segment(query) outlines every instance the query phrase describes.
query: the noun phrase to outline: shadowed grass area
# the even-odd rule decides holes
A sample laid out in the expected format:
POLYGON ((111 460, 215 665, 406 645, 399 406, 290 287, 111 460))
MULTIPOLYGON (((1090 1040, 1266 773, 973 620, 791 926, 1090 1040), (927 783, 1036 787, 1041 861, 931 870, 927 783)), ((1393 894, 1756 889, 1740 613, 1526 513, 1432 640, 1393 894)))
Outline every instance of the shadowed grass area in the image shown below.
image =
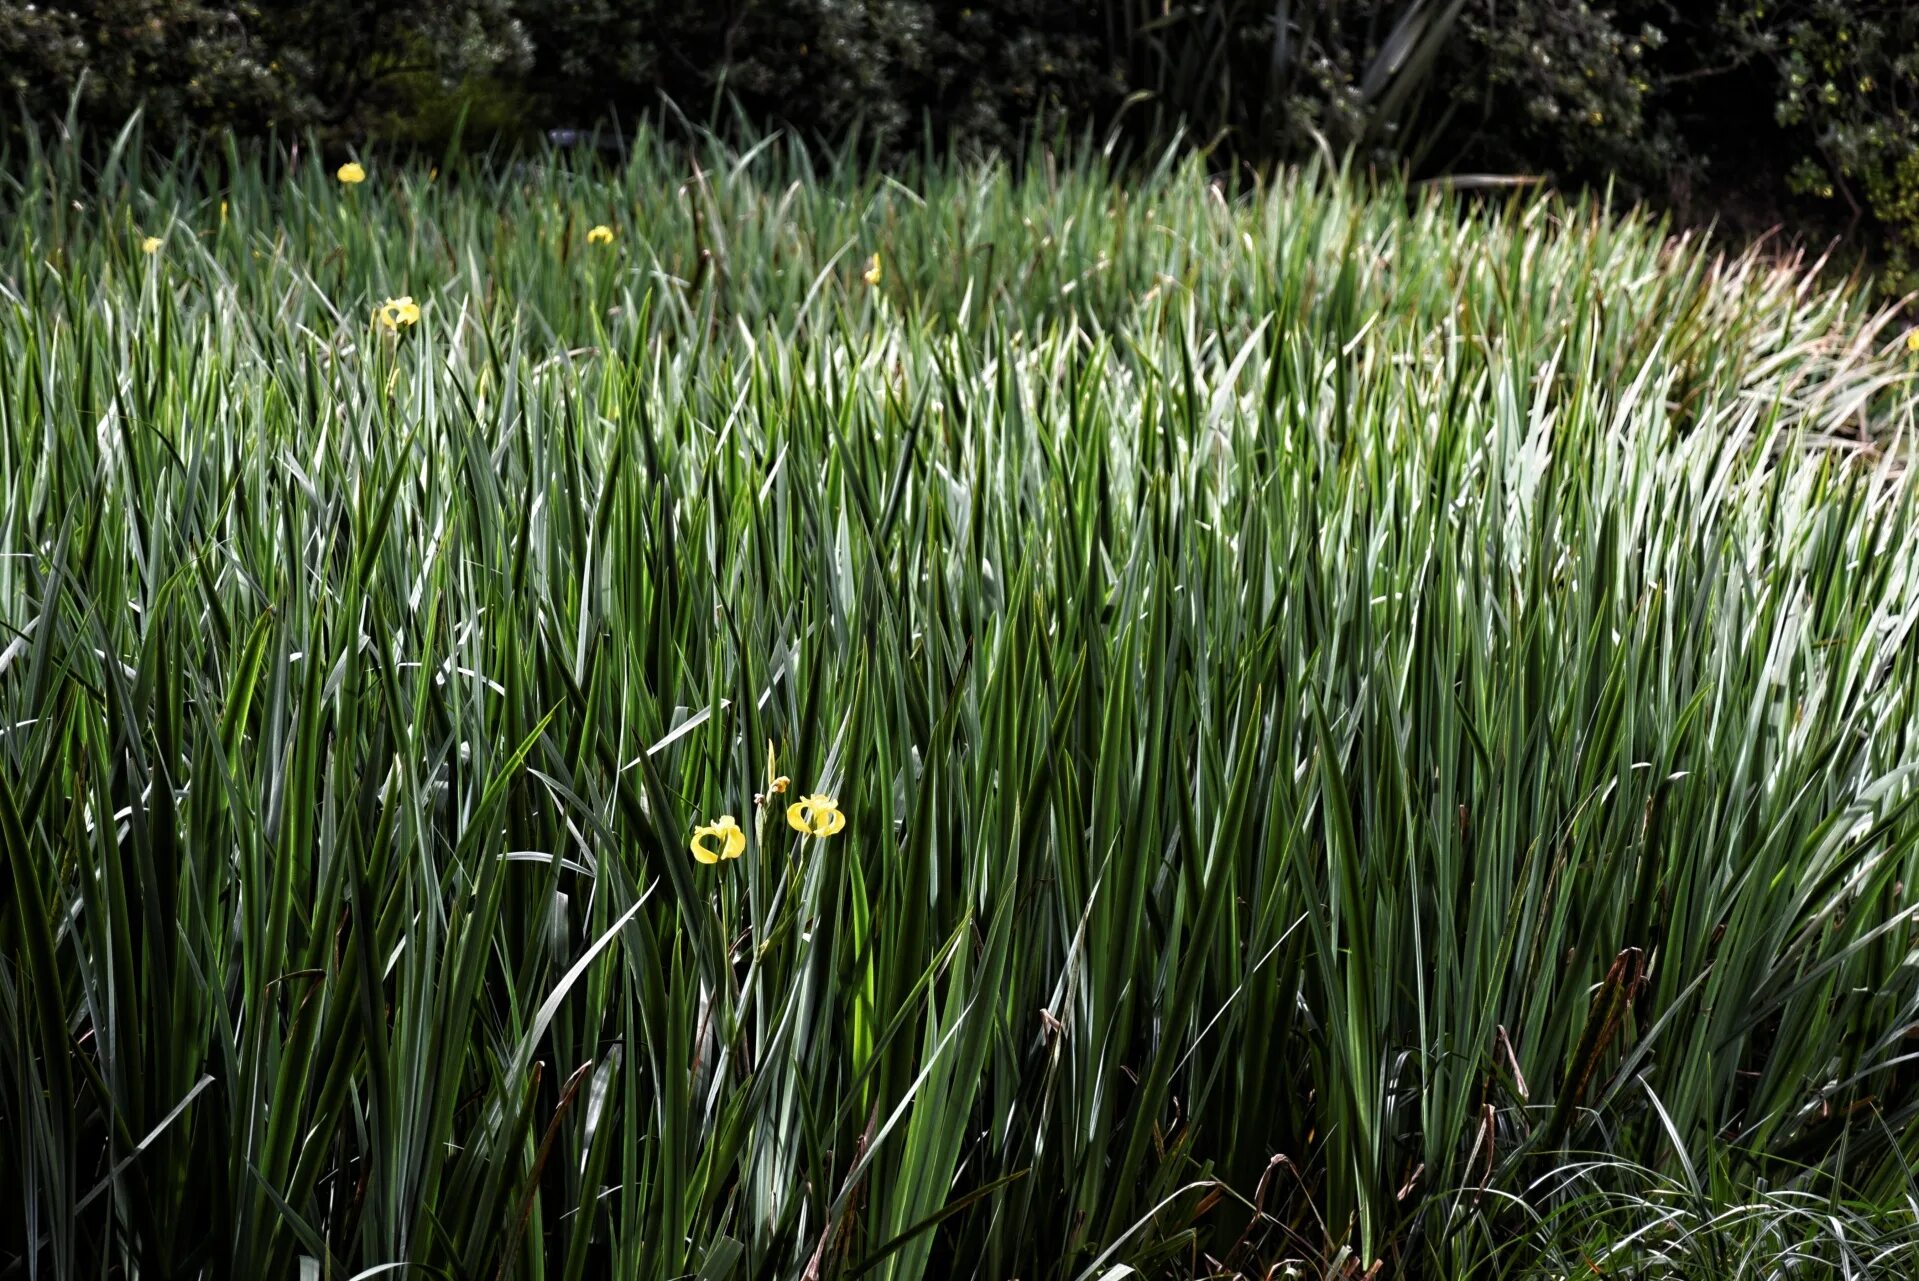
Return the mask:
POLYGON ((1081 1278, 1324 1275, 1900 1276, 1914 1266, 1919 736, 1919 526, 1908 459, 1918 365, 1891 318, 1757 255, 1721 261, 1637 218, 1545 199, 1485 207, 1313 173, 1227 193, 1188 160, 1114 171, 1099 154, 878 178, 772 139, 747 154, 642 141, 622 169, 483 159, 341 184, 310 159, 233 152, 142 161, 136 139, 90 175, 65 150, 12 156, 0 198, 0 1142, 0 1274, 30 1276, 1081 1278), (785 807, 814 792, 835 798, 845 829, 802 836, 785 807), (729 813, 745 853, 706 866, 688 842, 729 813))

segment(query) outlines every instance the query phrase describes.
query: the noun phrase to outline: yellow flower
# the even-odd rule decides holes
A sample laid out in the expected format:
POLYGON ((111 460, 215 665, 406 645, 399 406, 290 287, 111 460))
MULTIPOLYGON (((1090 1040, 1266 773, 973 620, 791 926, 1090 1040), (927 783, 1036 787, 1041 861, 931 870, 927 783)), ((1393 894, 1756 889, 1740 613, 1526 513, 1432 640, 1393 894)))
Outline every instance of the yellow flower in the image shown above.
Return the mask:
POLYGON ((163 242, 162 238, 157 236, 148 236, 142 242, 142 251, 149 255, 157 253, 162 246, 163 242))
POLYGON ((376 311, 376 320, 389 331, 397 332, 400 328, 415 325, 420 319, 420 308, 409 295, 398 298, 388 298, 376 311))
POLYGON ((224 225, 228 218, 228 201, 222 200, 219 207, 219 212, 220 222, 224 225))
POLYGON ((690 844, 691 851, 698 862, 710 865, 725 859, 737 858, 743 853, 746 841, 743 832, 733 815, 721 815, 715 824, 696 826, 690 844), (717 839, 721 846, 717 851, 702 843, 709 838, 717 839))
POLYGON ((845 826, 845 817, 833 799, 821 794, 813 794, 793 803, 787 809, 787 818, 790 826, 803 833, 819 838, 830 836, 840 831, 845 826))
POLYGON ((336 177, 339 182, 349 185, 355 185, 364 181, 366 177, 366 171, 358 162, 348 162, 341 165, 336 171, 336 177))
POLYGON ((1906 347, 1909 352, 1919 353, 1919 329, 1915 329, 1908 333, 1906 340, 1906 347))
POLYGON ((763 808, 773 796, 786 792, 790 786, 790 777, 776 773, 776 754, 773 742, 769 739, 766 746, 766 767, 767 791, 754 794, 754 803, 756 807, 763 808))
POLYGON ((593 227, 587 232, 586 239, 589 244, 610 244, 615 238, 613 230, 607 225, 601 224, 593 227))
POLYGON ((862 278, 871 287, 879 284, 883 275, 880 256, 876 251, 869 259, 862 278))

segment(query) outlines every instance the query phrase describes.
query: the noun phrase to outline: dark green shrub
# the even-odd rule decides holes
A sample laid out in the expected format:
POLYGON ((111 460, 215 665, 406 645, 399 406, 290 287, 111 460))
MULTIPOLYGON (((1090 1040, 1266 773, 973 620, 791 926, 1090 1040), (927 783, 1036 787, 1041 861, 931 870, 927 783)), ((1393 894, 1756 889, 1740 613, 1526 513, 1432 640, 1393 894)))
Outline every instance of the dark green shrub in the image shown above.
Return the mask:
POLYGON ((535 49, 530 84, 545 102, 552 123, 584 124, 611 112, 627 119, 657 113, 666 99, 690 119, 708 120, 727 99, 755 123, 790 125, 806 133, 834 137, 856 126, 883 142, 901 140, 915 124, 918 108, 913 81, 927 62, 928 8, 921 0, 746 0, 733 4, 687 5, 667 0, 519 0, 514 15, 535 49))
POLYGON ((8 91, 20 100, 28 119, 57 120, 71 108, 80 123, 114 131, 137 108, 143 109, 150 138, 163 139, 221 125, 251 133, 323 125, 351 127, 396 99, 393 86, 423 72, 448 83, 495 69, 518 69, 530 55, 510 0, 343 0, 339 3, 209 4, 193 0, 84 0, 51 6, 0 0, 0 62, 8 91))
POLYGON ((579 125, 612 112, 626 120, 660 111, 664 99, 692 120, 725 119, 719 105, 730 101, 756 128, 784 124, 811 138, 840 138, 856 127, 868 146, 890 151, 918 146, 924 119, 945 142, 1008 147, 1040 118, 1104 119, 1116 109, 1126 90, 1125 76, 1110 55, 1103 6, 1094 0, 747 0, 710 6, 610 0, 519 0, 514 11, 535 52, 528 86, 545 101, 550 124, 579 125))
POLYGON ((0 71, 10 98, 17 98, 30 119, 60 119, 73 104, 80 119, 116 128, 137 108, 145 106, 149 129, 162 137, 198 127, 229 124, 251 129, 301 123, 313 104, 297 68, 286 65, 275 48, 263 40, 261 11, 254 5, 217 6, 192 0, 90 0, 49 6, 0 0, 0 71))
POLYGON ((500 70, 515 73, 527 67, 532 51, 513 9, 513 0, 348 0, 342 3, 300 3, 279 5, 262 21, 260 30, 297 72, 312 97, 310 117, 323 125, 363 126, 365 112, 409 105, 408 80, 425 75, 447 87, 500 70))
POLYGON ((931 57, 920 77, 920 96, 927 114, 949 137, 966 144, 1012 148, 1028 132, 1051 123, 1110 119, 1130 88, 1124 57, 1105 36, 1104 5, 1086 0, 975 0, 966 4, 940 0, 931 6, 934 30, 927 44, 931 57))
POLYGON ((1811 236, 1862 228, 1886 248, 1894 284, 1909 280, 1919 259, 1919 5, 1890 0, 1298 0, 600 0, 360 0, 217 4, 202 0, 86 0, 50 7, 0 0, 0 73, 31 119, 58 119, 72 102, 82 123, 109 131, 144 105, 150 137, 162 140, 221 125, 251 131, 317 128, 334 137, 439 143, 464 119, 470 137, 522 139, 550 128, 650 116, 792 128, 809 139, 842 140, 857 130, 862 152, 887 156, 918 147, 925 130, 941 145, 1010 147, 1037 128, 1123 129, 1152 144, 1178 129, 1221 157, 1259 165, 1326 150, 1425 176, 1462 170, 1534 174, 1564 183, 1606 183, 1744 231, 1783 223, 1811 236))
POLYGON ((1655 119, 1657 93, 1650 60, 1665 41, 1662 28, 1632 12, 1647 6, 1595 7, 1588 4, 1533 3, 1514 6, 1473 5, 1463 14, 1460 34, 1445 74, 1456 85, 1455 100, 1470 107, 1454 132, 1456 145, 1477 165, 1513 169, 1545 166, 1587 174, 1625 173, 1637 178, 1653 174, 1676 159, 1674 141, 1665 121, 1655 119))
POLYGON ((1867 219, 1883 231, 1889 250, 1891 288, 1919 288, 1919 7, 1907 2, 1865 3, 1860 0, 1804 0, 1798 3, 1746 3, 1726 7, 1721 19, 1730 45, 1744 58, 1761 64, 1773 78, 1772 119, 1792 160, 1784 180, 1796 195, 1837 206, 1848 225, 1867 219))

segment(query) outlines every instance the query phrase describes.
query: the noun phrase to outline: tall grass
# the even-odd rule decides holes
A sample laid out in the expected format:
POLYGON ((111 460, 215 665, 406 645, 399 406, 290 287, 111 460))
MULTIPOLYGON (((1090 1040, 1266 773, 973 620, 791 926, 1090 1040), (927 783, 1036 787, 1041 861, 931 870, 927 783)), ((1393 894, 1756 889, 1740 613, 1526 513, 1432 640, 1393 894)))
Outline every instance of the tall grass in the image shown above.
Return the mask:
POLYGON ((1488 208, 1311 173, 1229 193, 1180 160, 1114 173, 1100 155, 878 177, 772 139, 750 152, 673 152, 642 137, 621 169, 486 159, 338 184, 311 156, 118 153, 91 174, 65 149, 12 156, 0 192, 0 1141, 0 1273, 25 1276, 1120 1278, 1124 1275, 1901 1275, 1915 1266, 1915 762, 1919 537, 1909 460, 1914 364, 1889 317, 1758 254, 1722 260, 1638 217, 1548 199, 1488 208), (838 798, 846 830, 817 840, 787 827, 784 804, 816 790, 838 798), (743 858, 696 864, 688 838, 723 812, 746 828, 743 858), (422 304, 419 325, 388 335, 369 316, 400 293, 422 304))

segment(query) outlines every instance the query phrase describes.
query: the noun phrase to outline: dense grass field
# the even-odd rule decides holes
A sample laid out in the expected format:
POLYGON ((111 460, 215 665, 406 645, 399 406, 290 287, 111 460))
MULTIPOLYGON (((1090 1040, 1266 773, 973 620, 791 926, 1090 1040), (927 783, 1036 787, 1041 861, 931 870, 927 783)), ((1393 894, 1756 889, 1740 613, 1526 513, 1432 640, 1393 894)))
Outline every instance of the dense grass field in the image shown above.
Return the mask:
POLYGON ((642 143, 620 168, 546 157, 403 168, 370 156, 356 185, 310 155, 8 156, 0 207, 0 1278, 650 1278, 1899 1277, 1919 1269, 1919 530, 1910 460, 1919 344, 1857 294, 1756 254, 1724 260, 1637 217, 1546 199, 1484 205, 1310 174, 1224 191, 1192 160, 1114 171, 1099 154, 874 176, 775 139, 748 153, 642 143))

